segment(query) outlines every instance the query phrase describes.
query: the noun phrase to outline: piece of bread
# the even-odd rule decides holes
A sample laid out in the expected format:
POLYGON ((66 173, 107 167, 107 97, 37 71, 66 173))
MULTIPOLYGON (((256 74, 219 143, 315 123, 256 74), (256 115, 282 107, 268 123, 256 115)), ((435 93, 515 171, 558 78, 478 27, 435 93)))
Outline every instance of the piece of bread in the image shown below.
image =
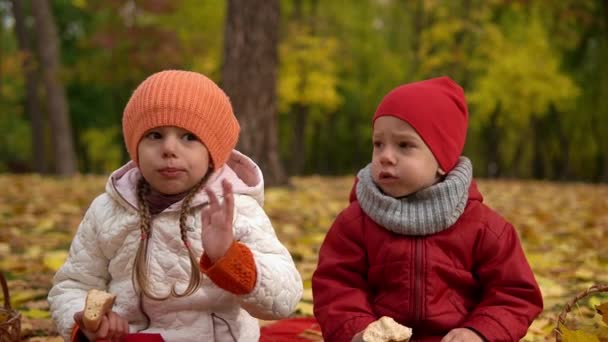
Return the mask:
POLYGON ((398 323, 391 318, 386 316, 384 316, 369 325, 364 331, 362 337, 364 342, 408 342, 412 335, 412 329, 398 323))
POLYGON ((93 332, 98 330, 104 315, 111 310, 116 297, 117 296, 100 290, 92 289, 88 291, 86 299, 83 317, 83 322, 85 329, 93 332))

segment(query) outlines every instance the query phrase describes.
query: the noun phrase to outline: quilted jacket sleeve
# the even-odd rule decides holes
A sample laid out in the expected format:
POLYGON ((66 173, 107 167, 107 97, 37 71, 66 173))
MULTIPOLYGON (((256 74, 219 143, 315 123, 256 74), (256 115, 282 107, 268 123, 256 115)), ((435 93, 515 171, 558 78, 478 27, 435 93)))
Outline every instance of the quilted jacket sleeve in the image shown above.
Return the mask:
POLYGON ((543 305, 542 297, 539 288, 525 256, 516 231, 511 225, 501 220, 499 227, 489 227, 476 252, 477 256, 477 262, 476 273, 483 285, 484 293, 481 302, 473 311, 463 325, 476 331, 485 337, 489 341, 519 341, 524 335, 535 317, 542 311, 543 305))
POLYGON ((369 289, 366 281, 368 265, 364 243, 364 235, 362 231, 361 216, 347 215, 348 209, 339 215, 328 232, 320 250, 318 266, 313 276, 312 281, 314 304, 314 313, 322 329, 323 336, 326 341, 339 342, 349 342, 355 334, 361 331, 378 318, 374 313, 368 298, 369 289))
POLYGON ((241 306, 253 316, 260 319, 278 319, 286 317, 292 313, 301 298, 303 290, 302 280, 288 251, 278 239, 269 219, 260 205, 253 198, 246 196, 238 196, 239 204, 235 213, 235 229, 239 242, 249 248, 253 255, 257 276, 253 290, 249 293, 238 296, 241 306))
POLYGON ((87 211, 72 242, 67 260, 54 276, 53 285, 48 296, 51 314, 59 332, 68 341, 74 325, 73 315, 77 312, 83 310, 87 291, 92 288, 105 289, 109 280, 108 267, 108 261, 104 256, 97 241, 97 229, 99 223, 94 212, 104 206, 99 196, 87 211))

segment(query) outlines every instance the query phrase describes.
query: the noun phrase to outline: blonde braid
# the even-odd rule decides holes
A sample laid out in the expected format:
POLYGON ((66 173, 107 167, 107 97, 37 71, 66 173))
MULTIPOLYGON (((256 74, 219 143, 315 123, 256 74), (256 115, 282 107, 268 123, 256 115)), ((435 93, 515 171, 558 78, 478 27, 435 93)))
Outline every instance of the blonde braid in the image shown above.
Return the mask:
POLYGON ((172 289, 172 295, 176 297, 185 297, 191 295, 199 288, 201 280, 200 268, 197 256, 194 255, 187 236, 187 226, 186 221, 188 214, 191 209, 191 203, 194 197, 205 184, 210 173, 209 171, 198 184, 194 186, 185 198, 182 203, 179 220, 180 232, 181 238, 187 250, 191 265, 191 273, 188 286, 183 293, 179 294, 175 291, 175 285, 172 289))
POLYGON ((148 281, 146 274, 148 267, 148 243, 151 233, 151 216, 147 199, 147 197, 150 191, 150 187, 146 180, 142 177, 137 184, 137 192, 139 204, 138 208, 140 219, 140 223, 141 237, 138 249, 135 257, 132 274, 132 281, 134 289, 149 298, 156 300, 164 300, 169 298, 169 294, 163 297, 158 297, 152 294, 148 287, 149 287, 148 281))

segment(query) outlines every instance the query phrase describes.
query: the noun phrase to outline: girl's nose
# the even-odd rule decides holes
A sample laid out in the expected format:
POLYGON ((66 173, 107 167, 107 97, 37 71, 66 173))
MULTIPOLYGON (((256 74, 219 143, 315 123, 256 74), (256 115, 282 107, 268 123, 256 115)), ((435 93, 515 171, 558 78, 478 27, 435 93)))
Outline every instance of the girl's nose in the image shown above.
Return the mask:
POLYGON ((166 136, 163 140, 162 147, 163 157, 174 157, 176 152, 178 142, 177 142, 176 138, 169 135, 170 136, 166 136))

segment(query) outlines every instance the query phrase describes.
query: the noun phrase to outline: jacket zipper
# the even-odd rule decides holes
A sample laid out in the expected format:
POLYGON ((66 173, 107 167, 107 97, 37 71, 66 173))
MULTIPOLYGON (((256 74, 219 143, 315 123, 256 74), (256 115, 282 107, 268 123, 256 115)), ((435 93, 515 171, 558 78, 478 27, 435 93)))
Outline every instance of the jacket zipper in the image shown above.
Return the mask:
POLYGON ((422 284, 423 280, 422 263, 422 244, 423 242, 421 238, 416 238, 414 246, 414 254, 415 256, 414 263, 414 319, 415 325, 418 325, 421 320, 422 312, 422 284))
POLYGON ((137 213, 138 209, 138 208, 133 205, 127 200, 123 197, 121 193, 118 191, 113 179, 112 178, 111 182, 114 192, 129 206, 135 210, 137 213))
POLYGON ((238 342, 237 338, 236 338, 228 321, 214 313, 211 313, 213 330, 214 338, 215 336, 215 320, 216 318, 222 321, 227 327, 229 333, 234 342, 238 342))

